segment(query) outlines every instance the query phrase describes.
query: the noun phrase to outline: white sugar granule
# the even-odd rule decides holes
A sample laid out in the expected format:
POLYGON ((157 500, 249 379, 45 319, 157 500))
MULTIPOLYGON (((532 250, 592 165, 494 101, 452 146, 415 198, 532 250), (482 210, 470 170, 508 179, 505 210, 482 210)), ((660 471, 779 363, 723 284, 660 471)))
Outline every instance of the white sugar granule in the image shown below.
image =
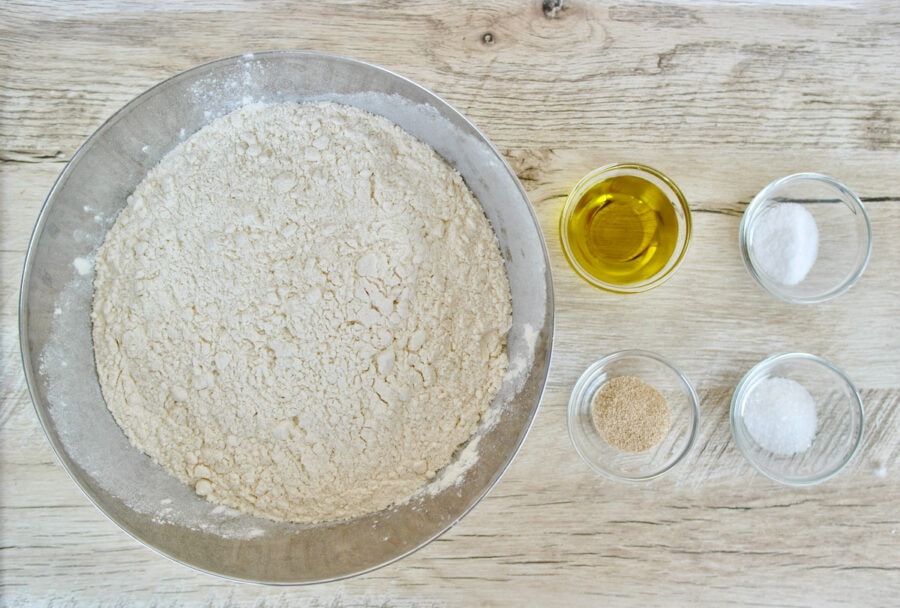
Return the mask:
POLYGON ((473 433, 500 386, 507 368, 506 337, 512 319, 509 288, 497 242, 483 211, 458 174, 430 148, 381 117, 333 103, 298 104, 248 105, 213 122, 172 150, 135 190, 96 255, 92 322, 97 368, 106 404, 132 443, 213 503, 276 520, 315 522, 353 517, 400 503, 435 477, 473 433))
POLYGON ((779 203, 764 210, 755 224, 751 244, 751 251, 755 266, 771 280, 783 285, 795 285, 804 280, 815 263, 818 253, 818 228, 812 214, 799 203, 779 203))
POLYGON ((744 406, 743 419, 749 434, 761 447, 777 455, 788 456, 806 451, 811 445, 817 429, 817 418, 815 401, 806 388, 794 380, 778 377, 772 377, 761 381, 753 390, 744 406))

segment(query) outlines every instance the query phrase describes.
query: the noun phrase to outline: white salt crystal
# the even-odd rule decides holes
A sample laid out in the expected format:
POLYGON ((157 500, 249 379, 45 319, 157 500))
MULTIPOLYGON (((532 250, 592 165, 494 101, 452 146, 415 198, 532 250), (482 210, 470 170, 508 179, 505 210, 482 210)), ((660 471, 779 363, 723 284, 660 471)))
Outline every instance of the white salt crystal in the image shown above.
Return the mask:
POLYGON ((805 388, 794 380, 778 377, 771 377, 760 382, 750 395, 743 409, 743 419, 749 434, 763 448, 777 455, 788 456, 806 451, 810 446, 816 433, 817 421, 815 402, 813 398, 805 388))
POLYGON ((797 203, 779 203, 768 208, 762 212, 755 225, 751 241, 751 256, 757 269, 772 280, 783 285, 796 285, 804 279, 814 265, 818 252, 818 230, 815 220, 809 211, 797 203))

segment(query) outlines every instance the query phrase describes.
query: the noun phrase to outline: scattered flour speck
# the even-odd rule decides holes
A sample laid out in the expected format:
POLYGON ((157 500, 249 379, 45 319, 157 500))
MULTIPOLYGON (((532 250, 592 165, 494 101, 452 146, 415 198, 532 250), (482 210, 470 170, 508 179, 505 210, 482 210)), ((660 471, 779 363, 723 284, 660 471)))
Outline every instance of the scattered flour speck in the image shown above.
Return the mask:
POLYGON ((83 257, 76 257, 73 261, 73 265, 76 271, 79 275, 86 276, 92 272, 93 268, 93 264, 91 260, 87 258, 83 257))

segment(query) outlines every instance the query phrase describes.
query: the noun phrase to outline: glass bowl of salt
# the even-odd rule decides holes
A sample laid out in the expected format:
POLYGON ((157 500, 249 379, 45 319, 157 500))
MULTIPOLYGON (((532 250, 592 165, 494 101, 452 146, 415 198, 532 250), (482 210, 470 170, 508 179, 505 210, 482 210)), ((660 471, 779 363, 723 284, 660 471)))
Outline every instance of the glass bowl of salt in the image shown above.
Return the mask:
POLYGON ((751 201, 742 218, 739 231, 739 244, 744 263, 751 276, 764 288, 775 296, 790 303, 809 304, 827 301, 843 293, 858 281, 868 263, 872 247, 872 232, 869 217, 859 197, 842 183, 830 177, 815 173, 798 173, 773 181, 751 201))
POLYGON ((732 435, 739 450, 754 467, 769 478, 786 485, 803 486, 817 484, 836 475, 853 457, 860 445, 864 423, 863 405, 855 386, 842 370, 823 358, 808 353, 785 353, 771 356, 754 366, 739 383, 733 395, 730 413, 732 435))

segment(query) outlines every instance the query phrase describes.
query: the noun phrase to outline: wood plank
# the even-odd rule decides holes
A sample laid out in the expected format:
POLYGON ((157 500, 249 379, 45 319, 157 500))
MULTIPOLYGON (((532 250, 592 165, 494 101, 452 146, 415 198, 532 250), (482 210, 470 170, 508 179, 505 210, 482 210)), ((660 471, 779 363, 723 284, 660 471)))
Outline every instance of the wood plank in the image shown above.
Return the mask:
POLYGON ((3 358, 0 409, 0 599, 2 605, 287 606, 658 605, 891 606, 900 592, 900 361, 900 284, 895 280, 900 256, 900 80, 900 7, 891 0, 865 2, 567 1, 550 19, 539 2, 342 1, 325 3, 90 0, 74 4, 35 0, 0 4, 0 336, 3 358), (85 498, 58 464, 33 412, 19 361, 17 325, 18 285, 27 243, 41 204, 59 172, 81 143, 117 109, 151 85, 205 60, 269 48, 308 48, 356 57, 388 67, 432 89, 470 117, 493 140, 522 180, 544 231, 554 275, 557 323, 552 369, 539 414, 520 454, 491 494, 444 537, 394 565, 347 581, 301 588, 256 587, 220 580, 163 559, 115 527, 85 498), (861 451, 842 474, 823 485, 802 489, 782 487, 755 473, 732 445, 727 413, 734 384, 756 361, 781 350, 804 350, 827 357, 845 369, 861 390, 868 418, 861 451), (703 417, 696 448, 672 474, 645 487, 599 480, 579 459, 566 434, 565 412, 569 391, 582 370, 598 356, 627 346, 651 349, 671 357, 697 385, 703 417), (596 291, 570 271, 560 251, 556 221, 566 194, 581 176, 594 167, 622 159, 643 162, 665 171, 684 189, 694 214, 695 234, 688 256, 672 280, 650 293, 625 297, 596 291), (763 292, 743 269, 737 247, 737 229, 745 204, 771 179, 807 169, 832 174, 860 194, 871 215, 875 239, 872 260, 860 283, 835 301, 810 307, 784 305, 763 292))

